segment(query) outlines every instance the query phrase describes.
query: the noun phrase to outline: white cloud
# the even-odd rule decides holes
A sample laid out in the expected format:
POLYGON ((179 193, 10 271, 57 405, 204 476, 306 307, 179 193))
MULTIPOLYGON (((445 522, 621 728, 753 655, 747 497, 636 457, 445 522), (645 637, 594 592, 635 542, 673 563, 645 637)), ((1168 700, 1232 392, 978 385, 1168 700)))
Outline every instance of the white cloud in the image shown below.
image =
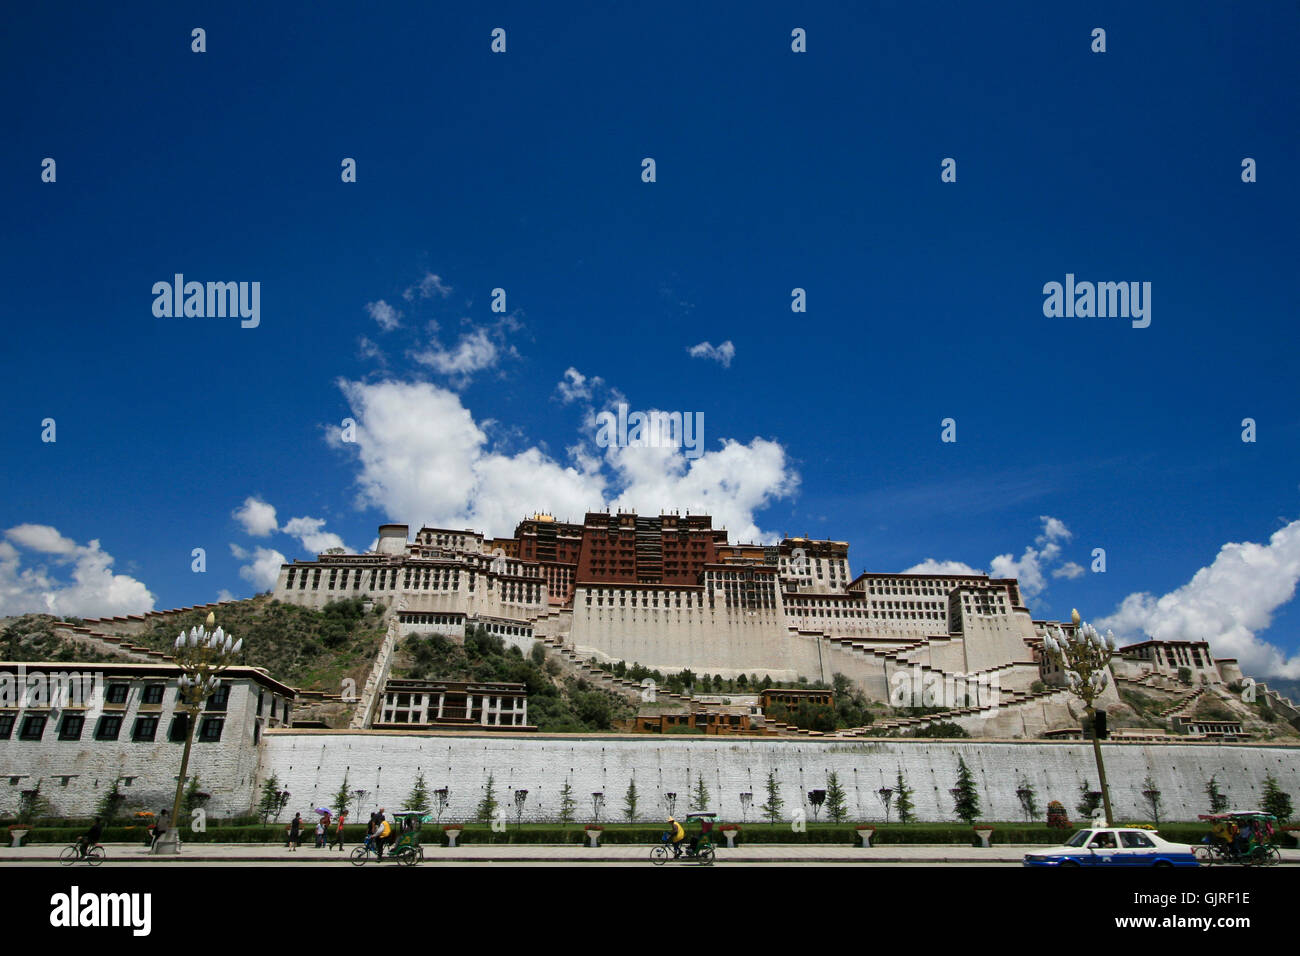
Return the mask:
POLYGON ((1052 571, 1052 577, 1057 578, 1063 578, 1071 580, 1076 579, 1084 575, 1087 571, 1082 566, 1075 562, 1070 561, 1064 564, 1052 571))
POLYGON ((130 576, 112 572, 113 557, 102 550, 98 539, 81 546, 48 525, 22 524, 8 530, 0 544, 0 616, 33 612, 69 616, 109 616, 154 610, 155 597, 142 582, 130 576), (49 559, 59 572, 40 562, 24 567, 24 551, 34 552, 49 559))
POLYGON ((224 588, 219 590, 217 597, 217 602, 233 601, 239 599, 230 591, 224 588))
POLYGON ((940 561, 931 558, 906 569, 901 573, 908 574, 961 575, 980 575, 986 573, 981 570, 973 568, 966 564, 956 561, 940 561))
MULTIPOLYGON (((1074 535, 1063 522, 1051 516, 1043 515, 1038 518, 1043 524, 1042 531, 1034 540, 1039 547, 1027 546, 1019 559, 1011 552, 995 556, 991 559, 988 575, 995 578, 1015 578, 1019 581, 1022 598, 1026 603, 1040 595, 1047 587, 1046 575, 1049 571, 1053 577, 1072 579, 1084 574, 1084 569, 1073 562, 1067 562, 1052 570, 1051 566, 1060 558, 1061 542, 1070 540, 1074 535)), ((941 561, 931 558, 909 568, 903 573, 971 574, 985 574, 961 562, 941 561)))
POLYGON ((435 295, 445 299, 452 293, 452 288, 444 283, 438 275, 426 272, 425 276, 415 285, 407 288, 403 294, 404 299, 411 301, 417 296, 422 299, 431 298, 435 295))
POLYGON ((564 405, 580 400, 590 400, 593 395, 593 390, 603 385, 603 379, 597 376, 587 378, 575 368, 571 367, 565 370, 563 379, 557 384, 556 388, 564 405))
POLYGON ((355 443, 333 442, 339 449, 358 455, 359 504, 377 506, 391 519, 453 527, 473 527, 491 534, 509 534, 531 508, 578 520, 590 509, 635 507, 643 513, 658 513, 659 509, 707 511, 738 540, 758 540, 772 537, 758 528, 753 515, 772 500, 793 494, 799 482, 779 443, 757 438, 747 444, 731 440, 691 461, 672 448, 610 447, 597 454, 584 439, 569 449, 570 464, 561 464, 536 446, 511 455, 491 449, 486 432, 455 393, 429 383, 388 381, 374 384, 346 381, 340 383, 358 424, 355 443))
POLYGON ((277 530, 276 508, 254 496, 248 496, 241 507, 232 512, 232 516, 241 524, 247 534, 256 537, 264 537, 277 530))
POLYGON ((444 349, 438 342, 421 352, 414 353, 412 357, 418 362, 429 367, 442 374, 456 377, 462 380, 475 373, 491 367, 497 363, 500 353, 496 344, 484 329, 478 329, 462 335, 457 345, 451 349, 444 349))
POLYGON ((1249 542, 1224 544, 1212 564, 1197 571, 1188 583, 1158 598, 1147 592, 1131 593, 1119 604, 1113 614, 1096 622, 1099 627, 1110 628, 1128 641, 1145 637, 1161 640, 1208 640, 1216 657, 1236 657, 1245 673, 1259 677, 1300 678, 1300 653, 1288 657, 1281 649, 1259 638, 1256 634, 1270 626, 1274 612, 1293 598, 1300 575, 1300 521, 1293 521, 1272 535, 1267 545, 1249 542))
POLYGON ((288 561, 280 551, 259 546, 255 552, 253 562, 240 568, 239 575, 255 587, 259 592, 269 590, 275 585, 281 566, 288 561))
POLYGON ((325 520, 305 516, 291 519, 280 529, 286 534, 298 538, 303 548, 313 554, 319 554, 333 548, 346 548, 342 538, 336 534, 322 531, 325 520))
POLYGON ((694 358, 703 358, 716 361, 725 367, 729 367, 736 351, 734 344, 729 339, 715 347, 708 340, 687 348, 689 355, 694 358))
POLYGON ((377 322, 383 331, 391 331, 399 327, 402 313, 382 299, 374 302, 367 303, 365 307, 371 318, 377 322))

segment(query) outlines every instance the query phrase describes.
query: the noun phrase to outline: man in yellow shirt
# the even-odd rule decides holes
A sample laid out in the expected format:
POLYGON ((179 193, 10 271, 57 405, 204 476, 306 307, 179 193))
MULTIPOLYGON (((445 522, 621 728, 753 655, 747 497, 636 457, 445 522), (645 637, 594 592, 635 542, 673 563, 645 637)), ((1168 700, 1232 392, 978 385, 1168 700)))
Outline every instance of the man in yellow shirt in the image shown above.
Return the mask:
POLYGON ((684 828, 671 815, 668 819, 668 823, 670 830, 670 841, 675 857, 680 855, 680 845, 686 836, 684 828))

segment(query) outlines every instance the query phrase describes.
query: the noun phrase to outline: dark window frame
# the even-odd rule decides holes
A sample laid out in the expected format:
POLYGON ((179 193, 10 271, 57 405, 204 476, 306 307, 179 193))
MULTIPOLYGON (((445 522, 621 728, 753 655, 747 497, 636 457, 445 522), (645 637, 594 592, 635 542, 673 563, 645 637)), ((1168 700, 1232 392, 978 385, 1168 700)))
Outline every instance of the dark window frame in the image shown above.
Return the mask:
POLYGON ((106 694, 106 703, 113 704, 123 704, 127 703, 129 696, 130 685, 126 683, 114 683, 109 685, 106 694))
POLYGON ((155 742, 160 721, 157 715, 138 715, 135 720, 132 730, 132 742, 155 742), (150 730, 147 735, 142 732, 143 726, 149 726, 150 730))
POLYGON ((188 733, 188 728, 189 714, 182 712, 173 715, 168 731, 168 741, 175 743, 184 743, 188 733))
POLYGON ((161 705, 164 701, 166 690, 166 684, 155 683, 146 685, 143 691, 141 703, 147 705, 161 705))
POLYGON ((58 741, 79 741, 84 733, 85 723, 85 718, 83 714, 75 713, 69 713, 63 715, 59 723, 58 732, 58 741), (71 722, 76 722, 76 731, 74 735, 68 727, 71 722))
POLYGON ((16 714, 10 713, 0 714, 0 740, 10 740, 16 723, 16 714))
POLYGON ((104 741, 115 741, 119 738, 124 720, 123 716, 114 714, 101 716, 98 721, 94 733, 94 739, 104 741), (117 722, 111 725, 113 729, 111 734, 107 733, 107 728, 111 724, 108 722, 117 722))
POLYGON ((45 714, 26 714, 19 728, 19 740, 26 741, 42 741, 48 718, 45 714), (38 728, 33 732, 28 729, 34 722, 38 728))
POLYGON ((210 716, 212 717, 205 717, 199 726, 197 738, 200 742, 220 742, 225 722, 225 717, 210 716))

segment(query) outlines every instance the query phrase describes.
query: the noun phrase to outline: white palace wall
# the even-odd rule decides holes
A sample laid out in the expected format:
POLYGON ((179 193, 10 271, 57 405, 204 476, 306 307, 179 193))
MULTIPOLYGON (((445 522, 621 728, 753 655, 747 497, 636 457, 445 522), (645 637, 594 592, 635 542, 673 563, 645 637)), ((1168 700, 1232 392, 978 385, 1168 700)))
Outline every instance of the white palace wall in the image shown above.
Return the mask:
MULTIPOLYGON (((637 736, 408 734, 276 730, 264 735, 263 774, 274 772, 302 807, 324 805, 348 774, 349 788, 367 790, 360 811, 400 809, 421 770, 430 790, 449 787, 451 799, 443 821, 472 819, 490 773, 500 802, 513 813, 513 790, 528 789, 524 820, 555 819, 563 783, 571 783, 579 820, 591 820, 592 792, 606 795, 602 821, 621 820, 627 783, 635 777, 639 794, 638 819, 657 822, 667 816, 663 793, 676 792, 679 813, 699 775, 712 794, 712 808, 728 821, 742 819, 741 791, 754 794, 749 820, 756 820, 769 771, 776 770, 788 817, 802 803, 808 790, 825 788, 829 771, 838 772, 853 819, 880 821, 885 815, 875 791, 893 785, 900 769, 912 790, 919 820, 953 821, 950 788, 955 787, 958 757, 963 757, 975 776, 986 820, 1013 821, 1024 819, 1015 791, 1024 780, 1035 787, 1040 808, 1053 798, 1062 802, 1073 820, 1081 782, 1097 787, 1090 742, 828 741, 773 738, 686 738, 637 736)), ((1212 773, 1237 810, 1258 807, 1265 773, 1274 772, 1284 790, 1300 798, 1300 747, 1211 744, 1140 745, 1108 743, 1103 749, 1116 813, 1121 818, 1144 820, 1151 816, 1141 792, 1148 772, 1162 793, 1164 819, 1190 820, 1207 811, 1204 788, 1212 773)))

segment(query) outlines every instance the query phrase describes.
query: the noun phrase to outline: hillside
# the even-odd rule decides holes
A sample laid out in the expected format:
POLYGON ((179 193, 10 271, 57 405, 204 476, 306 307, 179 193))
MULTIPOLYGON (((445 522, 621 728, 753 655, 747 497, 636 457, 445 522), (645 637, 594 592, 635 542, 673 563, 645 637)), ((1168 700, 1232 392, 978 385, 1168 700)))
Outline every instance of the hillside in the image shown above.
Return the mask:
MULTIPOLYGON (((387 629, 381 603, 366 613, 362 599, 339 601, 318 610, 273 601, 267 594, 247 600, 223 604, 216 611, 217 624, 245 644, 239 663, 265 668, 272 678, 301 689, 340 693, 342 679, 349 676, 363 686, 387 629)), ((139 644, 163 651, 169 651, 181 631, 204 622, 207 610, 196 610, 159 618, 132 638, 139 644)))
POLYGON ((528 721, 541 731, 554 732, 606 731, 633 717, 633 709, 626 700, 594 688, 582 679, 563 675, 558 662, 548 658, 543 647, 538 644, 526 659, 516 646, 507 647, 501 639, 481 629, 470 629, 462 645, 440 635, 411 635, 397 648, 391 673, 394 678, 469 681, 499 681, 525 684, 528 692, 528 721))
POLYGON ((46 661, 99 663, 120 660, 116 655, 93 652, 75 641, 54 632, 54 625, 62 622, 59 618, 44 614, 28 614, 15 617, 0 619, 0 660, 15 662, 27 662, 46 661))

